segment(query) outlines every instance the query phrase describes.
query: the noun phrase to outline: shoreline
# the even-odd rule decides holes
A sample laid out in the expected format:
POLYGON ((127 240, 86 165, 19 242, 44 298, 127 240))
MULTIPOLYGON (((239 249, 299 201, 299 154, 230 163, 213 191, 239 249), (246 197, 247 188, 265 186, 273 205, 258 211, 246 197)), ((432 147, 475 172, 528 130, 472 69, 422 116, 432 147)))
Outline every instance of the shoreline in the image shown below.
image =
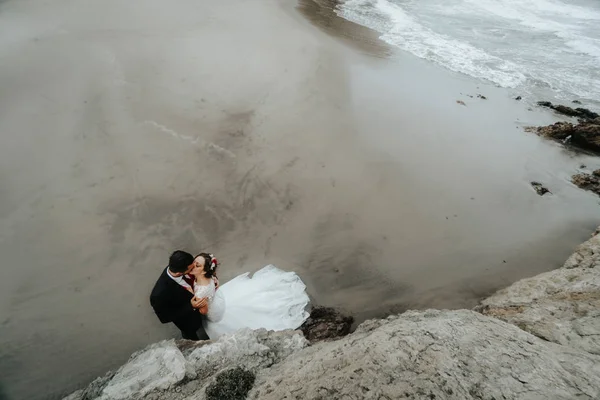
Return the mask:
MULTIPOLYGON (((414 134, 393 136, 387 127, 380 131, 378 124, 364 123, 358 115, 355 122, 361 132, 370 132, 368 137, 361 137, 399 166, 420 170, 429 184, 443 186, 439 190, 431 192, 432 196, 442 195, 443 190, 455 191, 447 184, 471 178, 470 165, 460 165, 463 176, 458 173, 448 174, 439 170, 439 161, 445 158, 444 145, 472 160, 480 169, 476 174, 491 175, 491 185, 483 184, 488 190, 496 191, 494 180, 498 168, 507 167, 494 160, 496 152, 524 158, 526 162, 510 172, 511 185, 531 190, 530 182, 540 179, 553 188, 560 188, 553 201, 583 202, 595 210, 597 202, 593 196, 572 192, 571 175, 580 172, 579 167, 584 162, 589 169, 600 167, 600 162, 594 155, 573 153, 559 145, 541 140, 523 130, 530 125, 542 126, 562 120, 562 116, 548 112, 543 107, 533 107, 538 99, 515 100, 519 93, 512 89, 500 88, 455 71, 451 71, 401 51, 377 39, 378 33, 337 16, 331 9, 336 1, 301 1, 304 16, 314 25, 344 45, 349 51, 353 66, 350 80, 361 84, 353 86, 354 97, 360 97, 363 91, 367 93, 364 101, 355 101, 353 105, 366 113, 388 118, 378 123, 384 126, 397 125, 417 130, 414 134), (446 130, 454 136, 452 140, 463 141, 474 148, 458 149, 452 145, 448 138, 438 134, 434 130, 446 130), (396 104, 397 94, 404 91, 411 100, 396 111, 387 105, 396 104), (433 147, 425 150, 414 143, 415 134, 427 134, 425 142, 433 147), (561 165, 551 165, 538 154, 550 151, 561 165), (439 116, 446 118, 441 122, 419 120, 439 116), (369 102, 377 96, 377 110, 371 109, 369 102), (481 165, 481 157, 488 157, 492 165, 481 165), (439 158, 429 167, 427 160, 435 157, 439 158), (440 92, 428 92, 432 87, 440 92), (488 133, 488 137, 482 138, 482 133, 488 133), (472 152, 482 152, 474 157, 472 152), (563 156, 566 163, 559 161, 563 156), (517 154, 511 154, 511 147, 517 154)), ((360 320, 412 308, 441 307, 457 308, 473 306, 473 303, 455 302, 446 297, 447 286, 435 286, 419 293, 420 300, 395 304, 391 308, 356 318, 360 320)), ((462 284, 459 290, 469 292, 476 301, 525 276, 516 272, 509 280, 497 275, 475 283, 462 284)), ((543 253, 556 246, 555 238, 569 236, 563 232, 559 233, 565 226, 554 226, 558 230, 545 235, 535 250, 522 248, 519 253, 543 253)), ((479 194, 460 201, 460 209, 429 210, 450 221, 472 211, 470 202, 480 198, 479 194)), ((586 231, 593 228, 597 221, 582 221, 584 225, 575 225, 586 231)), ((507 185, 502 187, 511 192, 511 202, 523 193, 514 193, 514 188, 507 185)), ((413 239, 413 243, 426 242, 430 239, 424 234, 421 241, 413 239)), ((425 268, 429 264, 440 264, 436 261, 419 263, 425 268)), ((469 193, 470 187, 461 187, 462 195, 469 193)), ((490 224, 490 229, 496 229, 497 220, 490 224)), ((492 207, 498 202, 486 198, 492 207)), ((499 262, 506 264, 506 252, 499 262)), ((434 207, 445 208, 436 201, 434 207)), ((555 261, 554 267, 560 266, 560 261, 555 261)), ((447 191, 444 195, 458 195, 447 191)), ((531 237, 523 239, 531 243, 531 237)), ((580 239, 586 235, 581 231, 580 239)), ((475 179, 480 186, 481 180, 475 179)))
POLYGON ((146 302, 148 294, 168 252, 175 248, 210 248, 225 264, 223 280, 270 263, 299 273, 315 303, 346 309, 360 321, 413 308, 470 308, 489 294, 517 280, 556 268, 597 224, 597 199, 570 184, 570 174, 582 163, 600 168, 596 158, 572 155, 557 145, 522 132, 520 127, 553 123, 556 116, 515 101, 510 90, 493 87, 384 46, 367 30, 306 3, 301 11, 293 0, 204 5, 184 0, 168 5, 155 0, 141 6, 94 1, 76 6, 58 0, 51 10, 14 1, 2 3, 0 56, 6 60, 0 79, 6 89, 0 122, 3 131, 20 133, 0 139, 3 195, 0 250, 8 264, 20 265, 24 249, 35 262, 1 277, 2 368, 7 398, 55 398, 108 369, 116 368, 135 350, 174 334, 171 328, 159 325, 146 302), (551 187, 553 195, 540 198, 529 185, 535 179, 551 187), (132 335, 122 327, 136 327, 132 335), (53 377, 58 367, 65 373, 53 377))

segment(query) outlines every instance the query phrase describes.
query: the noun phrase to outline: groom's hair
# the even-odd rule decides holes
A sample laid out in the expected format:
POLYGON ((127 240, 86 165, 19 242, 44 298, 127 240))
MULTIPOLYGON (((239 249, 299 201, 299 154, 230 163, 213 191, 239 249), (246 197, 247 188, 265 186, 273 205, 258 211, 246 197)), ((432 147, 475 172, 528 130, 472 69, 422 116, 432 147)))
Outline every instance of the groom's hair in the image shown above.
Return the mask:
POLYGON ((169 263, 168 267, 171 272, 178 273, 186 272, 189 266, 194 262, 194 258, 191 254, 181 250, 175 250, 171 255, 169 259, 169 263))

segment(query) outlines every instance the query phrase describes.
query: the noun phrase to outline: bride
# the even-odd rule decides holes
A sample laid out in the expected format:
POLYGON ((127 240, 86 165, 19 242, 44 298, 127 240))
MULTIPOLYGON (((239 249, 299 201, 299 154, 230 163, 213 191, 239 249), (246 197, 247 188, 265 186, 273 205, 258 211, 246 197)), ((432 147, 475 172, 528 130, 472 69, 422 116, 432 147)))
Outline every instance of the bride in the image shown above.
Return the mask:
POLYGON ((262 268, 250 277, 249 273, 245 273, 219 286, 217 275, 218 262, 211 254, 201 253, 194 258, 194 266, 190 274, 195 278, 194 287, 195 298, 207 298, 207 305, 199 310, 203 314, 207 317, 204 321, 204 327, 209 337, 214 340, 224 334, 231 333, 243 328, 275 330, 296 329, 307 319, 309 314, 305 309, 309 301, 304 284, 294 272, 285 272, 271 265, 262 268))

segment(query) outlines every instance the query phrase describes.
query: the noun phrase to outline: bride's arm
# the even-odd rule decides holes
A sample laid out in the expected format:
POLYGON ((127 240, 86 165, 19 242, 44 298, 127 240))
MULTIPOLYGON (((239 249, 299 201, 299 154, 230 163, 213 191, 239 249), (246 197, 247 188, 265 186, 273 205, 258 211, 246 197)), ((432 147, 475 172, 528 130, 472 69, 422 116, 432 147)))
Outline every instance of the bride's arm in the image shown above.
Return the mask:
MULTIPOLYGON (((208 291, 208 287, 206 286, 198 286, 196 287, 195 296, 196 298, 200 298, 207 299, 208 291)), ((206 315, 208 312, 209 305, 207 300, 206 304, 201 307, 198 308, 198 310, 201 314, 206 315)))

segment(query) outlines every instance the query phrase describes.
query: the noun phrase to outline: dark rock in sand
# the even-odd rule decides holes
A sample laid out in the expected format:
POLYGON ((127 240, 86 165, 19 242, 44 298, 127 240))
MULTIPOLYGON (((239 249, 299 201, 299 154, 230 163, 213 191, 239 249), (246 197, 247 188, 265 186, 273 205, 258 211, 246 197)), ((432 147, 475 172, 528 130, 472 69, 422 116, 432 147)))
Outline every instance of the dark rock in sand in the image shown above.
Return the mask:
POLYGON ((334 309, 326 307, 316 307, 311 312, 309 317, 300 328, 306 338, 311 342, 340 338, 349 334, 354 321, 353 317, 343 315, 334 309))
POLYGON ((206 390, 206 400, 244 400, 254 384, 255 379, 255 375, 251 372, 240 367, 238 367, 224 372, 218 375, 215 380, 206 390))
POLYGON ((572 182, 577 186, 583 189, 591 191, 596 194, 600 196, 600 168, 591 174, 583 173, 577 174, 572 177, 572 182))
POLYGON ((575 110, 579 113, 579 117, 591 120, 597 120, 600 116, 598 113, 596 113, 584 108, 576 108, 575 110))
POLYGON ((463 101, 459 100, 456 100, 456 103, 461 105, 466 106, 466 105, 463 101))
POLYGON ((564 115, 577 117, 581 114, 578 111, 573 109, 573 108, 561 105, 556 105, 558 106, 552 106, 551 108, 557 112, 564 115))
POLYGON ((477 97, 484 100, 488 100, 486 99, 488 98, 480 94, 478 94, 477 97))
POLYGON ((519 100, 517 101, 522 100, 522 96, 518 96, 514 99, 517 100, 519 100))
POLYGON ((541 184, 541 183, 533 181, 531 184, 534 189, 537 193, 538 195, 542 196, 547 193, 551 193, 548 189, 541 184))
POLYGON ((573 117, 577 117, 586 120, 592 120, 598 118, 600 115, 587 109, 583 108, 578 108, 574 109, 570 107, 562 105, 554 105, 550 102, 546 101, 541 101, 537 103, 540 106, 550 108, 558 113, 569 116, 573 117))
POLYGON ((532 129, 539 135, 564 143, 568 142, 570 144, 581 149, 600 153, 600 119, 582 122, 578 124, 574 124, 566 122, 558 122, 554 124, 532 129))

